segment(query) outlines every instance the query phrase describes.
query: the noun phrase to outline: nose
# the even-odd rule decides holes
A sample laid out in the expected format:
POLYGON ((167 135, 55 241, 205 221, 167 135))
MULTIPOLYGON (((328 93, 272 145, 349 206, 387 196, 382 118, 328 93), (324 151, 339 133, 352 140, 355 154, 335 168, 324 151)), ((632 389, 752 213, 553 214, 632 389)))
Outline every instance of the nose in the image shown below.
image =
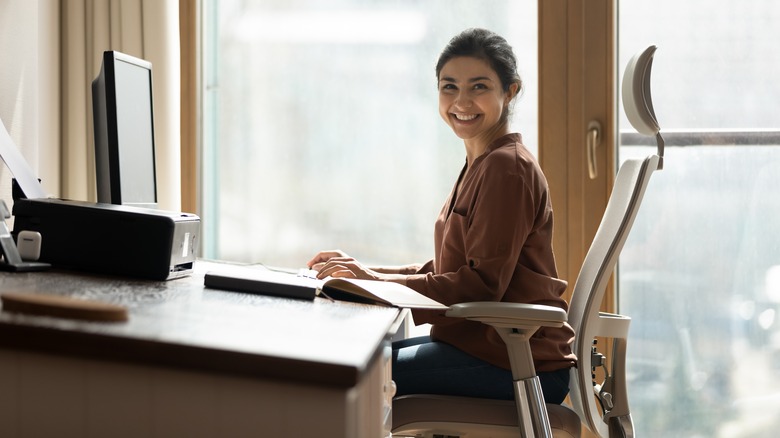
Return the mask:
POLYGON ((472 104, 472 100, 468 94, 462 91, 459 91, 453 103, 456 109, 463 110, 471 108, 472 104))

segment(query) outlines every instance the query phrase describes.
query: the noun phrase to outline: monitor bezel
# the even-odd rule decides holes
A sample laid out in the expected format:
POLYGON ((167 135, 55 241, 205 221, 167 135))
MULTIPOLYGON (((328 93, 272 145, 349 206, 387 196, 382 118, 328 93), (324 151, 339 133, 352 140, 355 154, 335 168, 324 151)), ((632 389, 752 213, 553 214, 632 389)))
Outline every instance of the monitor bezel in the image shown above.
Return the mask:
POLYGON ((92 83, 93 99, 93 110, 96 176, 96 185, 98 202, 110 204, 127 205, 150 208, 157 208, 156 148, 154 118, 153 79, 152 64, 148 61, 118 51, 110 50, 103 53, 101 69, 99 75, 92 83), (151 159, 154 191, 153 202, 125 202, 123 198, 121 179, 122 172, 119 149, 123 146, 120 142, 117 119, 117 97, 116 66, 117 62, 124 62, 147 70, 149 80, 150 124, 152 137, 151 141, 152 155, 151 159))

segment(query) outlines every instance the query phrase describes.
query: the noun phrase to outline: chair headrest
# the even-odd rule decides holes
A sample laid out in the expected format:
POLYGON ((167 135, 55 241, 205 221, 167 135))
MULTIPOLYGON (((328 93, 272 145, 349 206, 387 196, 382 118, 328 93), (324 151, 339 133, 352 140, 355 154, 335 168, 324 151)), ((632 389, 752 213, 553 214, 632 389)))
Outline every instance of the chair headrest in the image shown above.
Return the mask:
POLYGON ((622 99, 625 112, 630 123, 639 133, 650 136, 655 136, 657 141, 659 161, 659 169, 663 168, 663 156, 664 142, 660 132, 660 127, 655 114, 651 94, 651 72, 654 55, 657 48, 654 44, 634 55, 627 65, 622 82, 622 99))

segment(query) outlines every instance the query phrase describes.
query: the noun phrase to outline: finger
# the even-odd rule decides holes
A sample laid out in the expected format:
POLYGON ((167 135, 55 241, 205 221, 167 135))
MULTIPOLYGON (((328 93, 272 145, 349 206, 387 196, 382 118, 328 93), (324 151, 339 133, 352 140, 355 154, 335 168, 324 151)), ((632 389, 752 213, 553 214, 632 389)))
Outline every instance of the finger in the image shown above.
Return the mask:
POLYGON ((333 253, 328 251, 324 251, 316 254, 312 259, 307 262, 307 266, 312 269, 314 265, 318 264, 322 264, 326 262, 333 257, 333 253))
POLYGON ((325 261, 318 263, 314 263, 316 264, 312 266, 319 266, 319 269, 311 268, 315 270, 319 270, 330 264, 335 265, 337 264, 347 266, 345 265, 356 264, 357 262, 356 260, 350 257, 332 257, 325 261))
POLYGON ((331 276, 329 277, 339 276, 344 277, 345 275, 343 272, 346 271, 351 272, 350 268, 343 264, 331 262, 330 261, 325 264, 318 271, 317 278, 321 279, 331 276), (342 272, 340 275, 335 275, 340 272, 342 272))
POLYGON ((357 275, 352 271, 348 269, 341 269, 343 270, 338 270, 333 272, 330 277, 339 278, 357 278, 357 275))
POLYGON ((321 251, 314 256, 311 260, 307 262, 307 266, 313 270, 312 266, 319 263, 324 263, 334 258, 349 258, 343 251, 337 250, 327 250, 325 251, 321 251))
POLYGON ((316 271, 321 271, 330 263, 332 264, 349 261, 348 259, 346 260, 341 260, 333 258, 329 259, 329 260, 312 264, 309 268, 310 269, 316 271))
POLYGON ((336 264, 329 260, 329 261, 317 264, 318 269, 314 269, 318 272, 317 278, 321 279, 325 278, 329 276, 335 271, 343 268, 339 268, 336 264))
POLYGON ((337 249, 332 249, 334 250, 328 250, 322 251, 318 254, 324 255, 323 256, 328 258, 339 257, 348 257, 347 254, 342 251, 337 249))
POLYGON ((329 257, 325 257, 324 253, 320 252, 307 262, 307 266, 313 269, 314 264, 321 264, 327 261, 329 257))

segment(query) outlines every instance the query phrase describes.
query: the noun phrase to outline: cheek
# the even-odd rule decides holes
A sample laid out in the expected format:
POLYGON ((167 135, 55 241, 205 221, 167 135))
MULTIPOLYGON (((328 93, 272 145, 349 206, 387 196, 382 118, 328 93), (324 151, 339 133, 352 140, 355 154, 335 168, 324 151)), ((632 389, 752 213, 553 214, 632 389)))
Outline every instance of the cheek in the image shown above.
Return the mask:
POLYGON ((495 99, 491 99, 490 103, 486 103, 486 108, 490 108, 490 112, 492 112, 496 118, 500 118, 504 111, 506 111, 505 106, 503 100, 495 99))
POLYGON ((446 121, 448 121, 449 117, 449 111, 450 105, 446 98, 442 98, 440 96, 439 103, 439 113, 442 118, 446 121))

